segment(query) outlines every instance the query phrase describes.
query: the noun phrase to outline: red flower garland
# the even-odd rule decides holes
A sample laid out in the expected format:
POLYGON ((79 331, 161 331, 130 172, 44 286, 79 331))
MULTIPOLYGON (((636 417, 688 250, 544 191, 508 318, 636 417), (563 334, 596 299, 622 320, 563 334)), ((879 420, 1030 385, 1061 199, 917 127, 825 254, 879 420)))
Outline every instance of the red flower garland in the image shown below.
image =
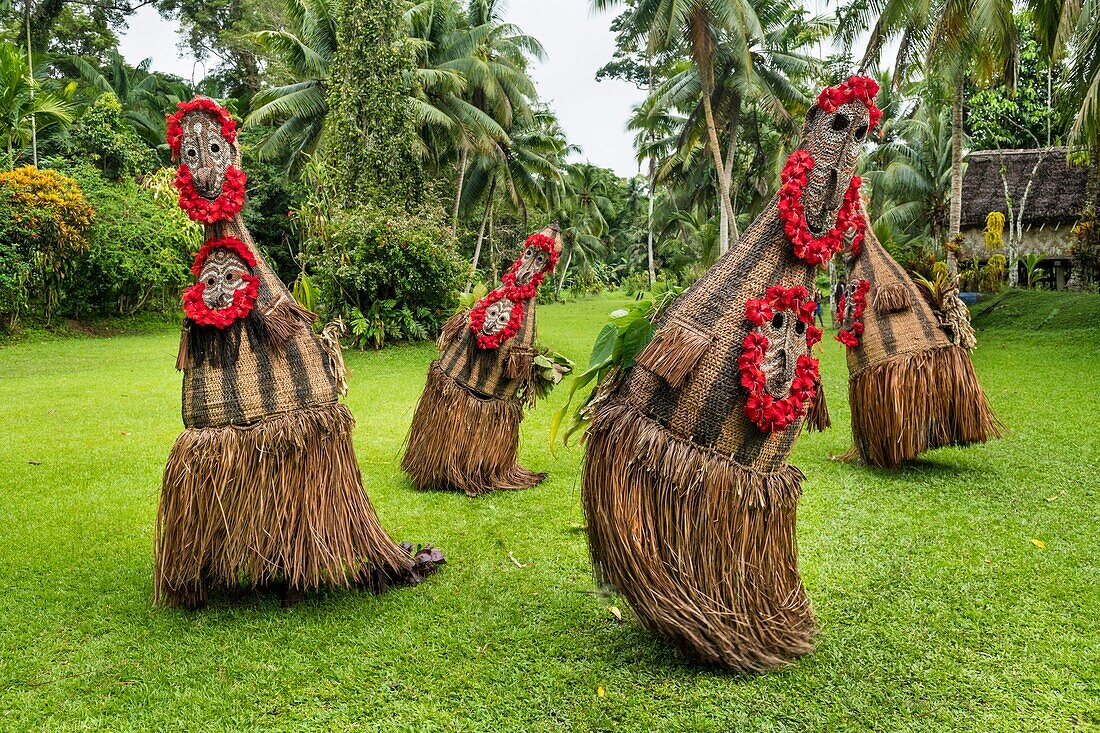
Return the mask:
POLYGON ((524 248, 535 246, 545 251, 549 258, 548 264, 539 272, 535 273, 530 281, 522 286, 515 283, 515 275, 522 263, 522 256, 515 261, 508 273, 502 276, 502 285, 481 299, 470 312, 468 329, 476 335, 479 347, 486 349, 495 349, 518 332, 526 312, 523 302, 536 296, 538 289, 548 273, 552 272, 558 261, 559 257, 555 241, 546 235, 538 233, 529 236, 525 242, 524 248), (479 333, 484 325, 486 308, 506 296, 513 304, 511 318, 502 330, 495 334, 487 335, 479 333))
POLYGON ((816 106, 825 112, 832 113, 843 104, 855 101, 860 101, 867 107, 869 114, 869 130, 875 129, 883 114, 876 105, 874 100, 879 90, 879 86, 873 78, 862 76, 853 76, 844 82, 836 86, 824 89, 820 92, 816 101, 816 106))
POLYGON ((230 143, 236 142, 236 125, 226 109, 209 98, 201 97, 188 102, 177 103, 177 112, 166 118, 167 124, 166 140, 170 147, 173 159, 178 159, 183 136, 182 128, 180 122, 185 115, 194 111, 203 111, 212 114, 220 123, 222 136, 230 143))
POLYGON ((790 311, 806 324, 806 342, 808 350, 821 340, 822 332, 812 324, 816 307, 805 288, 800 286, 789 288, 777 285, 768 288, 764 298, 748 300, 746 304, 746 318, 756 327, 744 338, 742 353, 738 360, 742 386, 750 392, 744 408, 745 413, 762 432, 782 431, 806 412, 806 405, 815 395, 819 378, 818 360, 807 354, 800 355, 797 361, 789 395, 779 400, 766 392, 767 376, 762 367, 769 343, 767 337, 757 329, 770 321, 777 311, 790 311))
POLYGON ((857 176, 852 177, 834 227, 819 238, 814 238, 809 229, 802 200, 803 192, 815 163, 808 151, 800 148, 790 155, 785 164, 781 176, 782 185, 779 194, 778 208, 786 236, 792 244, 795 255, 809 264, 823 267, 844 245, 844 232, 854 227, 853 249, 858 249, 862 241, 864 221, 859 209, 859 190, 862 180, 857 176))
MULTIPOLYGON (((249 315, 253 309, 258 296, 259 279, 251 274, 240 275, 247 285, 235 291, 233 301, 230 305, 219 309, 210 309, 203 299, 206 283, 200 282, 185 289, 183 293, 183 303, 186 316, 198 325, 209 325, 224 329, 236 321, 249 315)), ((251 269, 257 265, 256 258, 244 243, 237 238, 225 237, 206 242, 196 255, 191 271, 195 277, 199 277, 210 253, 217 249, 226 249, 240 257, 251 269)))
POLYGON ((190 170, 186 164, 181 164, 173 183, 179 191, 179 205, 192 220, 206 224, 233 219, 241 210, 245 202, 245 185, 247 181, 246 173, 230 165, 226 171, 221 193, 212 202, 195 189, 190 170))
POLYGON ((511 297, 506 286, 494 290, 480 300, 476 306, 471 310, 469 320, 469 330, 475 334, 478 346, 484 349, 497 349, 505 341, 513 337, 518 331, 523 321, 525 314, 525 309, 522 302, 511 297), (505 297, 512 301, 513 305, 509 321, 501 330, 494 334, 484 334, 480 333, 484 325, 487 307, 505 297))
POLYGON ((255 256, 247 246, 239 239, 232 237, 222 237, 205 242, 196 255, 190 272, 198 278, 210 253, 217 249, 226 249, 239 257, 251 268, 255 268, 257 264, 255 256))
MULTIPOLYGON (((847 347, 852 348, 859 346, 864 327, 861 319, 866 307, 866 295, 870 288, 870 283, 864 279, 858 281, 856 290, 853 295, 853 301, 854 305, 851 325, 839 331, 835 338, 847 347)), ((839 313, 844 314, 846 307, 846 298, 843 293, 838 302, 839 313)))

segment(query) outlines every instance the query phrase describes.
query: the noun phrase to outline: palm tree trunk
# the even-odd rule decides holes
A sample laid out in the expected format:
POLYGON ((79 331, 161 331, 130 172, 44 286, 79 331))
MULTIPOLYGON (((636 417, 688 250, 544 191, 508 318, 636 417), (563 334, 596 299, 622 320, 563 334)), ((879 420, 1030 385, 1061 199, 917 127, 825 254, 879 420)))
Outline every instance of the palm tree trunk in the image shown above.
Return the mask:
POLYGON ((472 260, 472 268, 470 280, 468 280, 465 290, 468 293, 472 287, 474 275, 478 265, 487 225, 491 213, 496 184, 495 176, 489 189, 487 202, 480 227, 474 253, 472 260))
POLYGON ((651 155, 649 161, 649 180, 648 203, 647 228, 647 245, 648 275, 651 289, 655 283, 655 274, 653 233, 654 214, 654 210, 656 163, 655 158, 651 155))
POLYGON ((491 205, 490 210, 487 237, 491 272, 492 281, 494 284, 498 282, 498 254, 495 246, 494 233, 494 210, 491 205))
POLYGON ((961 230, 961 215, 963 176, 962 170, 963 138, 963 84, 961 78, 956 84, 952 107, 952 144, 951 193, 949 215, 948 245, 946 249, 946 260, 949 272, 954 276, 957 272, 957 261, 953 248, 956 244, 956 240, 961 230))
POLYGON ((30 0, 24 0, 24 19, 27 48, 28 72, 28 89, 30 97, 32 110, 30 115, 31 121, 31 131, 32 159, 34 167, 37 168, 38 159, 37 156, 37 142, 36 119, 35 115, 33 111, 34 101, 33 56, 32 57, 30 22, 30 0))
MULTIPOLYGON (((729 220, 733 221, 733 213, 729 195, 729 187, 725 176, 710 96, 711 91, 705 83, 702 94, 702 98, 706 121, 709 144, 716 175, 719 182, 719 188, 720 204, 729 220)), ((725 254, 728 249, 729 242, 728 238, 720 238, 719 247, 720 256, 725 254)))
MULTIPOLYGON (((649 159, 649 182, 647 228, 647 258, 649 283, 651 290, 655 283, 655 274, 653 240, 653 217, 655 192, 656 160, 651 148, 649 159)), ((647 63, 649 75, 649 81, 647 94, 652 95, 654 79, 654 73, 651 56, 647 54, 647 63)), ((651 147, 656 136, 651 128, 648 136, 651 147)))
POLYGON ((464 184, 464 179, 466 172, 468 156, 468 147, 463 143, 462 150, 462 154, 456 188, 455 198, 452 216, 452 230, 457 232, 457 227, 461 196, 464 184))
POLYGON ((741 98, 739 94, 734 94, 733 101, 733 108, 731 114, 730 131, 723 173, 725 186, 730 202, 730 211, 727 216, 729 229, 732 234, 729 243, 735 245, 739 239, 739 232, 737 226, 735 214, 732 207, 732 180, 733 168, 737 147, 739 143, 739 122, 741 103, 741 98))
POLYGON ((573 248, 571 247, 567 256, 567 258, 561 272, 561 277, 557 285, 555 292, 555 300, 560 299, 560 292, 564 285, 564 281, 568 272, 569 266, 570 266, 573 254, 573 248))

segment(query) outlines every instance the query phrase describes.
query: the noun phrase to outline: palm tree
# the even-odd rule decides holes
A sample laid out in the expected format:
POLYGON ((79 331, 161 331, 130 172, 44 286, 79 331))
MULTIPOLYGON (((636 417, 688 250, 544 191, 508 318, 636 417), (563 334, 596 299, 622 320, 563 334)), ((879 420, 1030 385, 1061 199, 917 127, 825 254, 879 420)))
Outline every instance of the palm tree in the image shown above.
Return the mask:
POLYGON ((335 0, 285 0, 287 27, 282 30, 264 30, 251 35, 276 60, 290 81, 286 84, 263 89, 252 97, 252 110, 245 119, 245 126, 274 126, 273 130, 258 145, 256 152, 260 159, 272 159, 288 153, 288 169, 295 173, 316 152, 323 139, 324 125, 328 110, 326 84, 337 42, 337 4, 335 0))
POLYGON ((872 191, 872 211, 880 211, 874 222, 875 228, 885 225, 891 233, 910 233, 910 239, 923 235, 936 242, 942 241, 950 226, 950 195, 952 154, 953 150, 949 112, 923 104, 911 118, 896 122, 899 138, 881 146, 876 154, 880 162, 889 161, 883 170, 869 172, 865 175, 872 191))
POLYGON ((613 205, 609 196, 610 181, 605 170, 589 164, 575 164, 569 166, 565 181, 565 195, 555 214, 562 232, 566 256, 555 290, 555 296, 559 296, 571 266, 575 260, 584 266, 589 266, 607 250, 602 239, 609 231, 608 219, 613 215, 613 205))
POLYGON ((531 206, 546 213, 560 201, 563 183, 562 166, 565 156, 577 149, 568 144, 556 117, 547 109, 541 108, 516 120, 507 142, 493 141, 487 151, 475 155, 464 178, 461 205, 471 211, 477 203, 484 201, 482 217, 472 261, 472 268, 477 270, 487 225, 498 202, 498 192, 503 192, 504 201, 522 217, 523 229, 527 228, 531 206))
POLYGON ((163 143, 165 135, 165 121, 163 111, 167 106, 165 91, 169 85, 166 78, 148 71, 153 59, 147 58, 134 67, 130 67, 116 50, 112 49, 108 56, 109 67, 103 72, 84 58, 68 57, 62 60, 74 67, 81 78, 93 91, 95 97, 105 93, 113 93, 123 108, 123 117, 141 138, 151 147, 156 148, 163 143))
MULTIPOLYGON (((899 37, 900 43, 894 74, 895 83, 902 84, 910 70, 923 55, 923 70, 951 90, 952 167, 948 239, 957 239, 961 226, 961 203, 963 171, 963 125, 965 88, 968 78, 985 84, 999 75, 1011 89, 1015 82, 1018 65, 1018 41, 1011 0, 882 0, 876 4, 853 0, 845 13, 848 22, 841 33, 847 41, 874 19, 863 62, 864 69, 874 66, 886 41, 899 37)), ((953 273, 957 268, 953 247, 947 247, 947 266, 953 273)))
MULTIPOLYGON (((1070 88, 1067 98, 1078 102, 1074 121, 1071 131, 1071 138, 1077 143, 1088 147, 1092 152, 1092 170, 1100 171, 1100 23, 1096 22, 1100 14, 1100 0, 1081 0, 1076 4, 1077 10, 1076 17, 1068 13, 1059 28, 1059 39, 1069 35, 1066 43, 1072 50, 1070 61, 1070 88)), ((1068 9, 1074 6, 1074 2, 1066 1, 1065 5, 1068 9)))
POLYGON ((0 146, 6 151, 8 164, 13 165, 15 152, 33 144, 36 134, 55 125, 69 124, 73 119, 73 105, 63 97, 41 87, 39 80, 45 77, 45 69, 40 67, 31 74, 25 57, 17 46, 0 42, 0 146))

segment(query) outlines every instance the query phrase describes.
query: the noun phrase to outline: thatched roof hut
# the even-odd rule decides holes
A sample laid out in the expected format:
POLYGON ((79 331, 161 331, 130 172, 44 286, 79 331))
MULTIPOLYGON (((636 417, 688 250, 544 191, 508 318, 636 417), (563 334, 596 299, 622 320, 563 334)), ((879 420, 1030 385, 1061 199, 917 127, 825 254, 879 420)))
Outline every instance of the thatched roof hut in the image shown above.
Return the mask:
MULTIPOLYGON (((962 228, 984 228, 989 212, 999 211, 1007 215, 1005 187, 1000 171, 1004 167, 1009 191, 1016 206, 1021 200, 1037 160, 1044 150, 987 150, 970 152, 964 177, 962 201, 962 228)), ((1067 148, 1053 148, 1046 152, 1035 175, 1024 211, 1024 225, 1075 223, 1085 207, 1088 166, 1067 163, 1067 148)))

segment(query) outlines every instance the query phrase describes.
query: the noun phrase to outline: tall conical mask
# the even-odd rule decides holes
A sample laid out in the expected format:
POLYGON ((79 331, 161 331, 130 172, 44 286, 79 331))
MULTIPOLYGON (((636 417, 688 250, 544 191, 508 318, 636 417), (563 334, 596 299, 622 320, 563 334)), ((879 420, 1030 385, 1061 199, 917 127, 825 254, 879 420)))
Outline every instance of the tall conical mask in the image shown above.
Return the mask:
POLYGON ((878 467, 895 467, 932 448, 980 443, 1000 435, 1001 429, 974 371, 967 349, 958 344, 975 345, 965 306, 958 300, 957 289, 950 287, 940 295, 944 306, 936 310, 906 271, 881 246, 870 227, 865 228, 865 238, 845 250, 844 259, 848 273, 846 289, 838 308, 838 340, 846 345, 853 446, 847 457, 878 467))
POLYGON ((520 255, 498 285, 471 309, 454 315, 444 326, 439 339, 440 357, 430 365, 427 381, 415 412, 402 465, 413 484, 422 489, 461 490, 472 497, 496 490, 515 490, 533 487, 543 480, 545 474, 532 472, 517 464, 519 429, 525 407, 534 404, 533 361, 536 355, 536 294, 541 283, 553 271, 562 248, 561 234, 550 226, 526 239, 520 255))
POLYGON ((817 627, 797 569, 795 524, 802 474, 786 460, 808 414, 822 397, 813 348, 822 335, 813 325, 815 272, 859 232, 858 179, 852 175, 866 136, 880 116, 872 101, 878 88, 870 78, 854 77, 842 85, 823 91, 807 116, 798 147, 785 164, 781 188, 729 252, 667 310, 654 337, 614 395, 602 404, 589 428, 582 490, 592 559, 598 575, 624 594, 644 625, 666 636, 699 660, 745 671, 758 671, 781 665, 811 650, 817 627))
POLYGON ((416 582, 443 557, 432 548, 415 556, 392 540, 380 526, 362 484, 351 440, 354 421, 348 408, 337 401, 345 382, 339 341, 329 330, 317 336, 311 327, 316 316, 298 305, 259 252, 241 218, 245 182, 233 120, 225 109, 205 97, 181 104, 168 121, 168 143, 180 164, 176 179, 180 206, 205 228, 205 241, 191 268, 196 281, 183 292, 185 319, 176 366, 183 371, 183 431, 174 445, 165 470, 157 521, 155 589, 157 603, 194 607, 204 604, 210 591, 219 587, 283 585, 295 593, 324 585, 363 585, 379 591, 392 584, 416 582))

